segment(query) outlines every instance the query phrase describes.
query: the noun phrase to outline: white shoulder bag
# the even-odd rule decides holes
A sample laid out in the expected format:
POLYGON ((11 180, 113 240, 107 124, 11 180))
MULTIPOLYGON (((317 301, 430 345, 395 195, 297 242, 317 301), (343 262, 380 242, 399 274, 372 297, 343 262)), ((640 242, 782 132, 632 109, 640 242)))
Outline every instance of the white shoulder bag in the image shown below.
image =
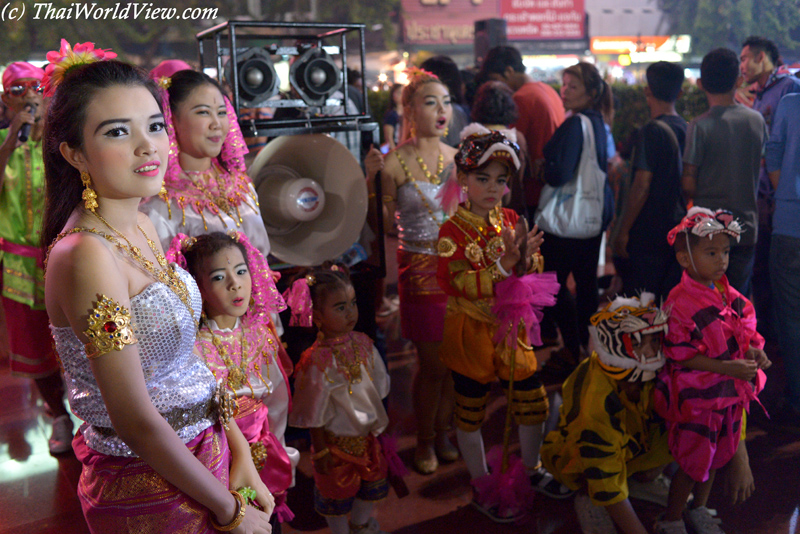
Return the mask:
POLYGON ((604 190, 606 175, 601 169, 598 163, 594 132, 590 118, 579 113, 583 135, 583 145, 579 164, 573 179, 558 188, 546 184, 542 190, 536 214, 535 221, 540 230, 561 237, 582 239, 596 237, 601 232, 604 203, 604 190))

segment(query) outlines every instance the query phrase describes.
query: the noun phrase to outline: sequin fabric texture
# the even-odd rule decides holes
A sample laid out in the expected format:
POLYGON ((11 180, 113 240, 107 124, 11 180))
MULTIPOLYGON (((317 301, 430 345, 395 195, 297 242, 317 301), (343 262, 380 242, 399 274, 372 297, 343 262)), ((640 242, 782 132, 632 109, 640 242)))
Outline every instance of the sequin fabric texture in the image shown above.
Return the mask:
POLYGON ((440 224, 444 221, 444 214, 439 206, 439 200, 435 197, 444 186, 417 181, 418 191, 411 182, 406 182, 397 189, 397 208, 395 214, 398 231, 400 249, 408 252, 421 253, 433 255, 437 254, 435 245, 438 238, 440 224), (420 192, 424 193, 427 206, 420 196, 420 192), (428 210, 429 205, 435 216, 435 221, 428 210))
MULTIPOLYGON (((169 419, 181 439, 186 443, 214 423, 209 417, 193 417, 197 407, 210 401, 217 382, 206 366, 193 352, 195 337, 195 321, 181 300, 165 284, 154 282, 137 295, 131 298, 131 323, 138 342, 139 354, 146 384, 153 405, 162 414, 170 414, 169 419)), ((113 432, 111 422, 81 342, 70 327, 51 327, 56 348, 63 366, 71 408, 75 414, 86 422, 82 429, 85 441, 90 448, 107 455, 131 457, 136 456, 124 442, 113 432)), ((173 266, 189 289, 193 309, 198 317, 202 306, 200 294, 192 277, 178 265, 173 266)), ((113 352, 103 357, 116 357, 113 352)))

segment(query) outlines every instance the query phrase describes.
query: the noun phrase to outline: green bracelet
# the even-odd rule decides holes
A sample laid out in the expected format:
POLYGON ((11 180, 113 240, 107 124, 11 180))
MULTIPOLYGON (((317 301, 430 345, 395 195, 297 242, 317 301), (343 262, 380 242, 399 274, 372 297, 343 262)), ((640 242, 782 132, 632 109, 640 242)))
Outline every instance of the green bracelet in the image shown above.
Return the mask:
POLYGON ((257 496, 256 491, 248 486, 246 486, 236 490, 236 492, 240 494, 245 500, 248 504, 255 501, 257 496))

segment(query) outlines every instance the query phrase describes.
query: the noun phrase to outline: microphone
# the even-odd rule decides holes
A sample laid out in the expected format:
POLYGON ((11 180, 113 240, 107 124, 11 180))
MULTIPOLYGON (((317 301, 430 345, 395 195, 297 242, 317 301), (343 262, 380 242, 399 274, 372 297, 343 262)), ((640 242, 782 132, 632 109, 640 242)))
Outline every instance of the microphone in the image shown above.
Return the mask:
MULTIPOLYGON (((29 122, 25 124, 23 124, 18 133, 18 139, 23 143, 27 142, 32 126, 29 122)), ((27 110, 32 113, 35 113, 37 109, 37 105, 34 103, 29 103, 25 106, 27 110)))

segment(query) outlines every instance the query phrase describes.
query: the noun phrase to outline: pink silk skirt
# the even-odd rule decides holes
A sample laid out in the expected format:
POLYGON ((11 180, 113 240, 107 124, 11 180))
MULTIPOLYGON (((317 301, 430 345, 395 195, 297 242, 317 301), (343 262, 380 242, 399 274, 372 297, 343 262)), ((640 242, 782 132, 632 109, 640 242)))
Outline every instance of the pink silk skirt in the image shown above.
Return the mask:
MULTIPOLYGON (((73 448, 83 467, 79 481, 77 491, 89 529, 94 534, 124 533, 139 534, 170 533, 190 534, 215 532, 209 521, 209 510, 171 484, 141 459, 109 456, 93 451, 86 444, 80 431, 73 441, 73 448)), ((225 435, 218 424, 205 430, 186 445, 193 454, 227 487, 229 473, 230 453, 225 435)))
POLYGON ((404 338, 414 342, 442 342, 447 296, 440 287, 437 281, 438 256, 397 250, 398 268, 398 289, 400 300, 401 333, 404 338))

